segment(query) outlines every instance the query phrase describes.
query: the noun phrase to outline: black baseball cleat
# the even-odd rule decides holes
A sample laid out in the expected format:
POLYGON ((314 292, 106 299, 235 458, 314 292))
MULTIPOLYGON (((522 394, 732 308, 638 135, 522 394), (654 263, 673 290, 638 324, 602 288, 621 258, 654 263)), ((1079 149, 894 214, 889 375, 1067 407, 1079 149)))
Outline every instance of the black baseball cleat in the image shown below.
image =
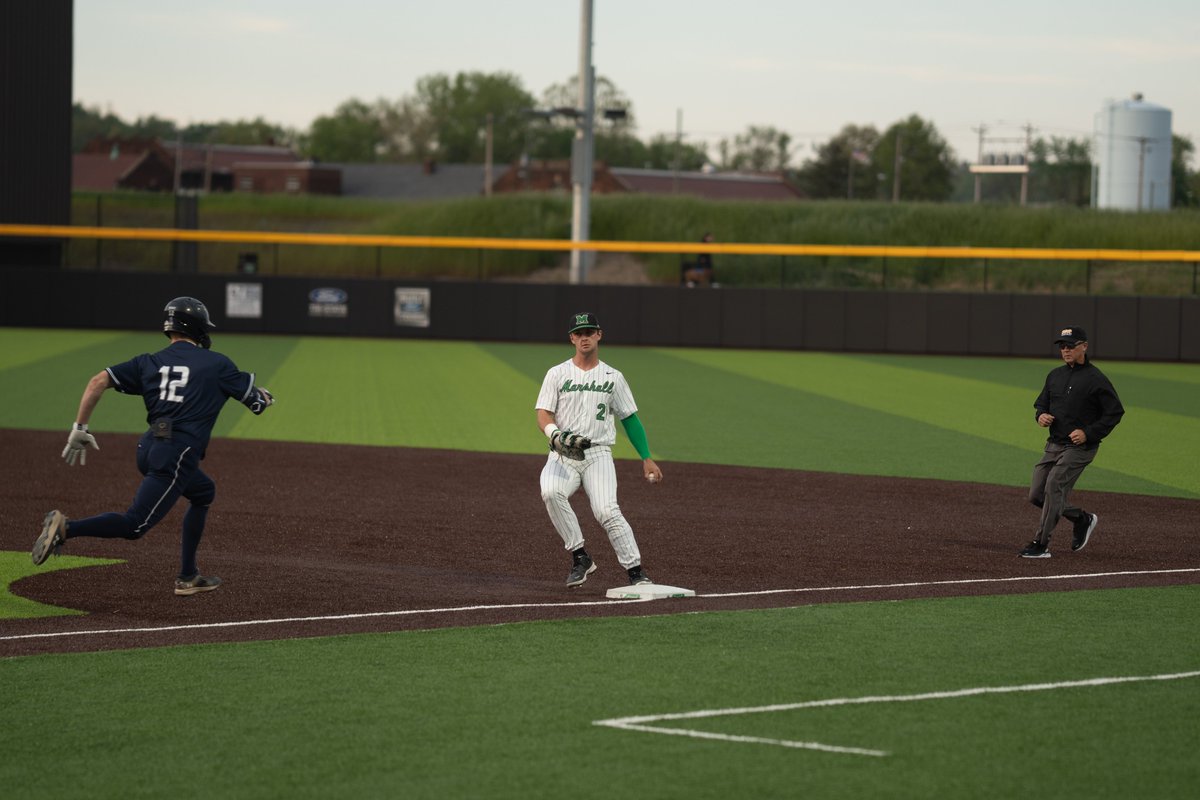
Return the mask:
POLYGON ((1098 523, 1098 514, 1085 514, 1085 516, 1074 523, 1074 533, 1071 550, 1076 552, 1083 549, 1087 544, 1090 539, 1090 537, 1098 523))
POLYGON ((645 573, 640 565, 629 568, 627 572, 631 585, 648 584, 653 582, 645 573))
POLYGON ((578 551, 573 554, 573 566, 566 581, 566 587, 572 587, 579 586, 585 582, 588 575, 595 571, 596 567, 592 559, 586 552, 578 551))
POLYGON ((188 579, 176 579, 174 589, 174 594, 181 596, 190 596, 203 592, 212 591, 219 587, 222 583, 221 578, 214 576, 208 577, 197 574, 188 579))
POLYGON ((67 524, 67 519, 59 510, 53 510, 46 515, 41 532, 36 540, 31 552, 31 557, 33 565, 40 565, 44 563, 52 552, 58 554, 65 539, 65 535, 67 524))
POLYGON ((1050 558, 1051 554, 1048 549, 1047 545, 1040 543, 1036 540, 1033 540, 1020 551, 1019 556, 1026 558, 1050 558))

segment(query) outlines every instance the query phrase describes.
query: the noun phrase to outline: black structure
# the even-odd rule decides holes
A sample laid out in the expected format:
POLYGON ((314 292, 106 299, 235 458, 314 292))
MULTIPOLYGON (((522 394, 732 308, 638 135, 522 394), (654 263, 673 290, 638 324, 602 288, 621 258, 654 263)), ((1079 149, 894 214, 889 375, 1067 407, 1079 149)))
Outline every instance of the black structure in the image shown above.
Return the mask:
MULTIPOLYGON (((73 31, 73 0, 6 0, 0 4, 0 112, 5 117, 0 127, 0 222, 12 224, 70 224, 73 31)), ((0 237, 0 267, 17 264, 59 267, 62 259, 62 240, 19 240, 0 237)))
POLYGON ((249 274, 124 273, 26 268, 0 269, 0 326, 154 330, 167 299, 183 295, 202 298, 220 332, 543 342, 564 341, 560 321, 573 311, 588 309, 604 320, 608 344, 992 356, 1046 356, 1054 353, 1050 333, 1063 324, 1079 324, 1091 333, 1092 355, 1104 359, 1200 362, 1200 297, 1148 297, 764 289, 691 290, 673 286, 588 286, 521 283, 283 277, 249 274), (427 313, 427 326, 408 325, 406 302, 416 295, 415 308, 427 313), (257 316, 236 316, 235 298, 257 297, 257 316))

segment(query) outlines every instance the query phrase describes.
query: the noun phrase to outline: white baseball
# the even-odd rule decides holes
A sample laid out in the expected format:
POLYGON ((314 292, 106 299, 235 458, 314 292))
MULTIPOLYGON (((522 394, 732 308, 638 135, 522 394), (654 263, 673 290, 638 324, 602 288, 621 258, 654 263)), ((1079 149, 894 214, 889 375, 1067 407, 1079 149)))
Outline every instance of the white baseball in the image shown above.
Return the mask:
POLYGON ((647 478, 648 482, 654 483, 658 482, 659 479, 657 474, 651 473, 647 478))

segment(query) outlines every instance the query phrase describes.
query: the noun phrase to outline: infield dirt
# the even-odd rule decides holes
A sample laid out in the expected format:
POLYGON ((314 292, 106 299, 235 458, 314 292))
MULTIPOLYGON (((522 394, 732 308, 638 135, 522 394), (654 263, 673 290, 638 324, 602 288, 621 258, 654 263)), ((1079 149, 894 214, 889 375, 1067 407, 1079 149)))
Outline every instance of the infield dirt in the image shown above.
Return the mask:
MULTIPOLYGON (((68 554, 124 559, 123 564, 40 573, 13 583, 11 591, 30 600, 86 611, 85 615, 0 621, 0 656, 491 624, 529 620, 796 606, 818 603, 1200 583, 1200 572, 1152 572, 1200 568, 1193 537, 1200 501, 1076 491, 1075 502, 1102 518, 1088 548, 1072 554, 1070 523, 1061 523, 1046 560, 1017 558, 1038 519, 1020 487, 665 462, 663 483, 647 484, 636 461, 618 461, 621 507, 636 532, 647 573, 660 582, 695 589, 697 598, 643 602, 606 601, 605 591, 625 578, 581 491, 573 500, 598 569, 581 588, 564 588, 570 560, 548 520, 537 487, 544 456, 218 439, 211 442, 204 468, 218 484, 199 558, 201 569, 226 581, 219 590, 192 597, 173 596, 183 503, 141 541, 73 540, 63 550, 68 554)), ((0 550, 29 552, 46 511, 56 507, 72 518, 126 508, 140 479, 134 467, 135 435, 105 435, 85 467, 67 467, 60 457, 64 436, 56 433, 4 429, 0 477, 0 550)))

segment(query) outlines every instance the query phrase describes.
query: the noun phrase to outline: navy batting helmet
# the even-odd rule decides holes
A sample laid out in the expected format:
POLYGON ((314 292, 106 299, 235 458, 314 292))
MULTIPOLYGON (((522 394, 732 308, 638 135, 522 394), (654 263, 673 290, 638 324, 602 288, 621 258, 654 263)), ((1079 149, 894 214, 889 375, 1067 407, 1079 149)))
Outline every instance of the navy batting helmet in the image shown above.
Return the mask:
POLYGON ((180 334, 194 341, 205 349, 210 349, 211 343, 208 331, 217 328, 211 321, 208 310, 202 302, 194 298, 185 296, 173 299, 164 308, 163 332, 169 337, 172 332, 180 334))

